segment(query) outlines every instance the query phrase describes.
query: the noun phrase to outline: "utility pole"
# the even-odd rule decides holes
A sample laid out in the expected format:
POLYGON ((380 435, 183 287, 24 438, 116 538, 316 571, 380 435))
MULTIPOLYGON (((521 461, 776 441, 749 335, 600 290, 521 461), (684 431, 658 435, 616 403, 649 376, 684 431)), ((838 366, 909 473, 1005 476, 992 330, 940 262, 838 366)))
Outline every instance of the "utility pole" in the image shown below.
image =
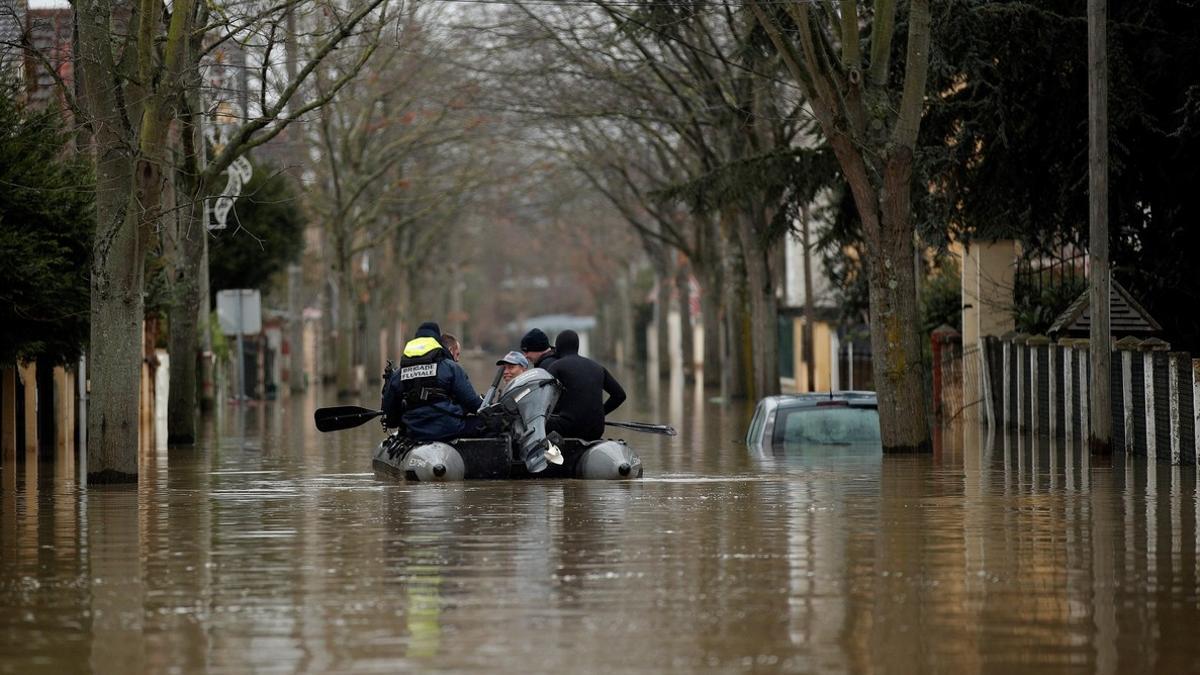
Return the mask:
POLYGON ((290 264, 288 268, 288 339, 290 352, 288 369, 289 375, 288 385, 291 392, 296 393, 304 391, 306 387, 304 367, 305 363, 303 344, 303 302, 301 298, 303 281, 302 267, 298 264, 290 264))
MULTIPOLYGON (((819 390, 815 375, 815 313, 813 293, 812 256, 810 237, 809 212, 807 205, 802 205, 801 210, 801 243, 803 248, 804 268, 803 284, 805 297, 804 302, 804 329, 802 333, 803 343, 802 347, 806 368, 807 391, 814 392, 819 390)), ((831 392, 837 386, 830 386, 831 392)))
POLYGON ((1108 184, 1107 63, 1106 46, 1107 0, 1088 0, 1089 164, 1090 201, 1089 266, 1090 334, 1089 338, 1090 366, 1089 447, 1092 454, 1109 455, 1112 449, 1111 398, 1110 362, 1111 358, 1110 301, 1111 271, 1109 265, 1108 184))

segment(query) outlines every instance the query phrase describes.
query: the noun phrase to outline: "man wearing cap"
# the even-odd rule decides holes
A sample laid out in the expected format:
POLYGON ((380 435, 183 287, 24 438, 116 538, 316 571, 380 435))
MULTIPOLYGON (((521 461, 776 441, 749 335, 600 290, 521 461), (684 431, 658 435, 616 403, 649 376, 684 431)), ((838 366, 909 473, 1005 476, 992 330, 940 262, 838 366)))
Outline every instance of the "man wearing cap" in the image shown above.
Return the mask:
POLYGON ((520 352, 515 350, 508 353, 495 363, 503 368, 502 379, 496 394, 497 398, 507 390, 514 378, 532 367, 528 359, 520 352))
POLYGON ((521 351, 533 367, 547 369, 558 357, 556 351, 551 347, 548 337, 541 329, 533 328, 521 338, 520 347, 521 351))
POLYGON ((426 322, 419 327, 414 336, 405 346, 400 366, 389 378, 383 393, 382 409, 385 413, 384 426, 395 428, 403 427, 408 438, 421 441, 448 440, 468 435, 477 428, 473 418, 467 419, 466 414, 477 412, 483 400, 474 389, 465 370, 453 360, 442 344, 440 329, 436 323, 426 322))

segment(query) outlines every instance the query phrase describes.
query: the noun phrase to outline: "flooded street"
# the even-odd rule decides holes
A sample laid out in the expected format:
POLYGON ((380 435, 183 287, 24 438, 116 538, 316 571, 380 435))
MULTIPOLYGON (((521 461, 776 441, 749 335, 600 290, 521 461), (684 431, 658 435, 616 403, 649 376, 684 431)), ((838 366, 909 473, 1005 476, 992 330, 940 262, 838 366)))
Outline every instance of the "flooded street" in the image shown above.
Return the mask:
POLYGON ((936 456, 882 456, 877 452, 754 458, 741 441, 751 410, 718 405, 691 384, 629 380, 630 401, 613 419, 672 423, 679 437, 624 434, 644 458, 645 478, 629 482, 535 481, 410 484, 375 477, 368 458, 380 435, 376 423, 336 434, 318 434, 310 421, 318 396, 223 410, 196 449, 167 449, 145 460, 138 488, 81 490, 67 466, 5 467, 0 519, 0 672, 416 672, 482 670, 506 672, 1195 672, 1200 665, 1197 520, 1200 516, 1195 467, 1170 467, 1115 455, 1112 466, 1095 466, 1081 450, 1018 438, 974 439, 949 430, 936 456))

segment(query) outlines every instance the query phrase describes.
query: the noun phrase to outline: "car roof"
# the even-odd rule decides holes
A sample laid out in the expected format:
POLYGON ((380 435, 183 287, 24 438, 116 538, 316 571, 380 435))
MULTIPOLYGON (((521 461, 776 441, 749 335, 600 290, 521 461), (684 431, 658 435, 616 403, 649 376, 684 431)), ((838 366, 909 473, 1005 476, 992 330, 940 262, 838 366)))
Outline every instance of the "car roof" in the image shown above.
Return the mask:
POLYGON ((837 391, 835 392, 818 392, 774 395, 762 399, 776 404, 821 402, 830 400, 851 402, 876 400, 876 393, 872 391, 837 391))

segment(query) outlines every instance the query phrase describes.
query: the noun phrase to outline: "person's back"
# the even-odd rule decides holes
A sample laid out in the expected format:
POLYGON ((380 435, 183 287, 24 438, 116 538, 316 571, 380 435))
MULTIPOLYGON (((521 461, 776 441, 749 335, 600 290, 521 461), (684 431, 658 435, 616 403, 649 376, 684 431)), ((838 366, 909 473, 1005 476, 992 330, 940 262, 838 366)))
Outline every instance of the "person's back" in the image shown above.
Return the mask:
POLYGON ((547 431, 556 431, 564 437, 594 440, 603 437, 605 416, 621 405, 627 396, 617 381, 603 366, 578 354, 578 335, 573 331, 567 330, 558 335, 555 352, 558 358, 546 369, 563 384, 563 392, 547 427, 547 431), (605 391, 610 395, 604 400, 605 391))
POLYGON ((471 384, 467 374, 458 363, 452 360, 439 341, 441 335, 435 323, 425 323, 406 345, 400 368, 393 373, 383 394, 383 409, 385 413, 385 424, 390 427, 403 426, 408 437, 420 441, 449 440, 463 435, 471 430, 465 416, 478 410, 482 400, 471 384))

